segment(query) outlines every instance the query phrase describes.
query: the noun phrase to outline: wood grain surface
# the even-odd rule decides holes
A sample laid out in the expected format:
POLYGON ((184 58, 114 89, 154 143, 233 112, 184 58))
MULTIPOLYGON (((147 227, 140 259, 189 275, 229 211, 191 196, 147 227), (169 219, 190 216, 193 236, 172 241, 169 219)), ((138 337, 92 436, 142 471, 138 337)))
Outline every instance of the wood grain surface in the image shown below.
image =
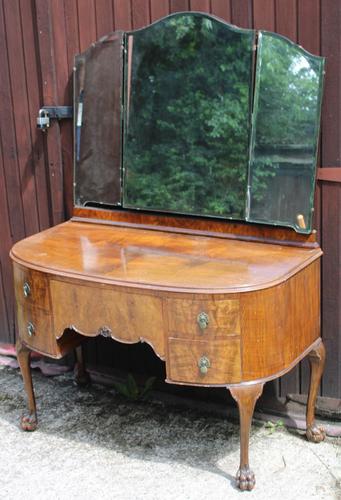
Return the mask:
POLYGON ((147 341, 158 356, 164 359, 165 355, 163 319, 161 298, 145 294, 129 293, 125 290, 113 289, 107 286, 82 285, 50 279, 51 298, 53 306, 54 334, 57 338, 61 338, 65 329, 73 327, 76 331, 87 337, 98 336, 103 328, 108 329, 107 336, 125 343, 133 343, 141 341, 147 341))
POLYGON ((182 339, 169 338, 169 350, 167 368, 167 372, 169 381, 173 381, 195 383, 204 385, 211 384, 226 384, 226 380, 230 383, 239 383, 242 379, 240 349, 240 340, 238 336, 224 341, 217 340, 208 342, 204 341, 190 341, 182 339), (201 357, 207 357, 211 363, 205 375, 201 374, 198 365, 199 361, 201 357))
POLYGON ((183 297, 170 299, 166 299, 165 310, 167 311, 168 327, 169 333, 174 337, 208 340, 213 340, 219 338, 226 338, 227 335, 233 335, 240 334, 240 322, 239 299, 218 299, 213 296, 205 300, 196 298, 188 299, 183 297), (198 316, 202 313, 207 314, 208 324, 206 328, 200 328, 198 321, 198 316))
MULTIPOLYGON (((101 242, 109 243, 101 232, 96 253, 89 243, 89 235, 83 234, 87 244, 83 257, 83 275, 69 272, 65 265, 73 261, 64 260, 63 272, 56 270, 54 258, 64 258, 59 244, 50 256, 50 267, 45 273, 14 264, 18 312, 19 333, 24 342, 42 352, 58 356, 84 337, 107 336, 124 343, 148 342, 161 359, 165 359, 169 381, 183 383, 228 385, 236 383, 236 372, 240 382, 265 381, 290 369, 320 337, 320 259, 309 262, 309 258, 293 276, 290 271, 281 282, 249 291, 238 291, 226 289, 224 293, 208 293, 202 288, 185 292, 181 285, 174 291, 169 286, 169 275, 163 286, 152 287, 140 282, 133 286, 121 276, 121 281, 98 279, 92 274, 94 269, 112 269, 118 267, 115 248, 102 251, 101 242), (222 364, 222 370, 209 370, 210 377, 198 378, 195 374, 191 358, 199 353, 198 349, 204 349, 222 364), (200 328, 197 317, 204 312, 208 322, 205 328, 200 328), (35 334, 30 337, 27 332, 28 322, 35 324, 35 334), (29 282, 30 292, 28 298, 23 295, 23 284, 29 282), (91 280, 87 280, 87 273, 91 275, 91 280)), ((152 272, 152 266, 147 264, 152 240, 160 248, 160 236, 165 248, 169 242, 165 233, 152 232, 148 239, 149 247, 143 239, 145 256, 139 264, 152 272)), ((186 240, 185 251, 194 261, 191 269, 199 273, 200 266, 195 259, 196 245, 190 235, 180 237, 186 240)), ((261 258, 250 243, 242 243, 252 254, 251 264, 261 258)), ((279 259, 284 258, 285 250, 308 253, 312 251, 285 247, 279 259)), ((212 251, 205 237, 205 245, 201 250, 201 260, 205 251, 212 251)), ((120 231, 114 238, 122 245, 124 240, 120 231)), ((158 253, 152 254, 155 266, 159 266, 158 253)), ((235 241, 223 240, 228 255, 228 248, 235 241)), ((170 269, 166 259, 161 264, 162 269, 170 269)), ((68 255, 80 256, 79 252, 73 249, 68 255)), ((42 258, 48 247, 40 246, 42 258)), ((186 274, 187 281, 193 285, 191 274, 186 274)), ((173 241, 169 249, 179 249, 173 241)), ((140 254, 132 244, 138 260, 140 254)), ((73 228, 74 223, 60 227, 73 228)), ((218 277, 221 270, 218 266, 215 270, 218 277)), ((241 250, 237 248, 236 253, 240 259, 241 250)), ((280 260, 272 264, 280 268, 280 260)), ((31 243, 40 236, 30 238, 31 243)), ((34 258, 41 257, 32 251, 34 258)), ((236 259, 230 258, 235 267, 236 259)), ((109 226, 111 233, 117 230, 109 226)), ((201 280, 208 279, 205 273, 201 280)), ((216 247, 216 258, 220 247, 216 247)), ((212 245, 218 240, 213 238, 212 245)))
POLYGON ((320 337, 320 263, 318 260, 281 285, 258 292, 241 295, 241 326, 243 346, 243 373, 244 379, 260 379, 282 370, 289 366, 303 352, 320 337))
POLYGON ((281 283, 316 259, 321 255, 320 249, 308 249, 224 239, 179 234, 170 232, 151 231, 132 228, 76 222, 66 222, 21 241, 14 246, 11 253, 12 258, 19 263, 27 263, 30 267, 61 275, 100 282, 144 288, 194 292, 218 293, 257 290, 281 283))
POLYGON ((134 224, 147 229, 155 226, 158 230, 170 228, 178 231, 209 236, 219 235, 227 238, 254 241, 283 244, 297 246, 308 247, 318 247, 316 240, 316 235, 314 231, 310 234, 296 233, 293 229, 270 226, 259 224, 253 224, 241 222, 234 222, 204 217, 178 216, 177 215, 149 213, 140 211, 90 208, 78 207, 74 207, 74 215, 73 220, 77 221, 100 222, 108 223, 110 220, 114 225, 125 224, 134 224))

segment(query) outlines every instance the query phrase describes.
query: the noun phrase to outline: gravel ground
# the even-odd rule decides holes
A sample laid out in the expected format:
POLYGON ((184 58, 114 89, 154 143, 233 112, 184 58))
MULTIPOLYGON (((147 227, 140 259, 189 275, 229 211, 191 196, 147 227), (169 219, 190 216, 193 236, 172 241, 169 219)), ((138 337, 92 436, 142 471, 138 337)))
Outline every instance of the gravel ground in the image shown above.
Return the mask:
POLYGON ((234 423, 199 411, 167 404, 161 401, 129 402, 107 388, 94 385, 90 388, 82 389, 75 387, 71 373, 48 379, 35 370, 34 379, 40 420, 38 430, 32 433, 23 433, 18 427, 18 417, 26 404, 19 370, 0 366, 0 499, 50 500, 96 499, 135 500, 221 500, 238 498, 242 495, 250 499, 341 499, 341 438, 330 438, 318 445, 307 442, 301 434, 279 429, 272 432, 264 426, 253 426, 251 440, 251 465, 256 474, 257 484, 253 492, 240 492, 235 488, 233 477, 237 469, 239 456, 239 427, 234 423))

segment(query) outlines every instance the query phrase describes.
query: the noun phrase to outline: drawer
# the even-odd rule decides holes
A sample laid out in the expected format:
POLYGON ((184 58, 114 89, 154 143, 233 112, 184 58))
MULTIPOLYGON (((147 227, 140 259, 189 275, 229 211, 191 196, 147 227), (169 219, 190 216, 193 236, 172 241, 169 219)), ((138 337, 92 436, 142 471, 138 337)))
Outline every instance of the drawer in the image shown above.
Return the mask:
POLYGON ((34 270, 22 268, 15 264, 14 265, 14 275, 15 293, 17 302, 23 304, 34 305, 35 308, 40 308, 48 311, 50 307, 48 280, 45 274, 34 270))
POLYGON ((223 300, 219 300, 212 298, 211 300, 167 299, 167 305, 168 327, 170 336, 177 338, 205 339, 224 338, 229 335, 240 335, 239 300, 235 299, 223 300))
POLYGON ((179 382, 201 384, 221 384, 238 383, 241 379, 241 368, 240 339, 237 337, 222 341, 218 340, 209 342, 201 341, 191 341, 180 339, 170 338, 167 364, 167 373, 170 381, 179 382))
POLYGON ((17 314, 19 334, 21 339, 29 346, 43 353, 52 354, 56 353, 56 340, 53 335, 52 326, 52 321, 49 313, 33 306, 28 304, 24 305, 19 302, 17 305, 17 314))

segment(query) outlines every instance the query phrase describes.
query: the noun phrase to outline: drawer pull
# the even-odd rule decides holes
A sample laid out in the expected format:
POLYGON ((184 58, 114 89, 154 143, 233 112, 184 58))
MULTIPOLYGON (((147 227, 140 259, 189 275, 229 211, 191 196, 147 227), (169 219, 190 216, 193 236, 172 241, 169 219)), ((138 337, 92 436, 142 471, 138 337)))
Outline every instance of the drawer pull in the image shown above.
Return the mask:
POLYGON ((209 367, 210 369, 210 363, 209 359, 205 356, 204 356, 200 358, 198 362, 198 366, 201 374, 203 375, 207 374, 208 370, 209 367))
POLYGON ((35 328, 33 324, 34 323, 29 322, 27 325, 27 332, 29 337, 32 337, 35 333, 35 328))
POLYGON ((28 282, 25 282, 23 285, 23 293, 25 298, 26 298, 31 294, 31 290, 30 286, 28 282))
POLYGON ((197 318, 197 322, 201 330, 203 330, 207 328, 209 323, 209 319, 208 315, 204 312, 202 312, 198 314, 197 318))

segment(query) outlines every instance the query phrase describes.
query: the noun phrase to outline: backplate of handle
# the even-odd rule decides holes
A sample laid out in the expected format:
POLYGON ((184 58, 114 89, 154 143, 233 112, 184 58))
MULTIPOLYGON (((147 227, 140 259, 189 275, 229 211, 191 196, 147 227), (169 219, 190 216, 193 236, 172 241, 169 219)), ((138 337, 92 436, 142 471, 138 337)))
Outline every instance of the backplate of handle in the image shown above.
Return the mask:
POLYGON ((208 313, 202 312, 198 314, 197 318, 197 322, 201 330, 203 330, 207 328, 209 323, 209 318, 207 314, 208 313))
POLYGON ((32 337, 35 333, 35 328, 33 324, 34 323, 28 322, 27 327, 27 332, 29 337, 32 337))
POLYGON ((198 366, 201 374, 204 375, 208 372, 208 368, 210 368, 210 361, 206 356, 202 356, 199 360, 198 362, 198 366))
POLYGON ((25 282, 23 285, 23 293, 25 298, 26 298, 31 294, 31 290, 30 286, 28 282, 25 282))

